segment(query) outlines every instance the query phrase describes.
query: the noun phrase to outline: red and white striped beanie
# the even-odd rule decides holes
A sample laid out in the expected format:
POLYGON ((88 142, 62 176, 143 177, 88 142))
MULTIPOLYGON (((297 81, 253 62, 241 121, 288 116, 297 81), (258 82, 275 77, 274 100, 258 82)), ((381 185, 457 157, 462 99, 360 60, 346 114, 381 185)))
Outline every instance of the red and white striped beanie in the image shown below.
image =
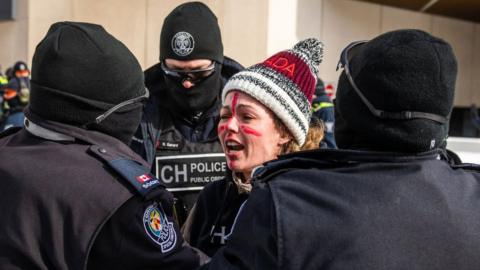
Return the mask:
POLYGON ((225 102, 225 98, 228 92, 235 90, 241 91, 249 95, 257 100, 267 107, 281 120, 291 133, 299 145, 303 145, 308 131, 311 114, 311 105, 316 83, 317 66, 321 63, 323 56, 323 43, 314 38, 311 38, 298 42, 292 49, 279 52, 270 57, 261 63, 252 66, 236 74, 230 78, 223 89, 222 96, 222 102, 225 102))

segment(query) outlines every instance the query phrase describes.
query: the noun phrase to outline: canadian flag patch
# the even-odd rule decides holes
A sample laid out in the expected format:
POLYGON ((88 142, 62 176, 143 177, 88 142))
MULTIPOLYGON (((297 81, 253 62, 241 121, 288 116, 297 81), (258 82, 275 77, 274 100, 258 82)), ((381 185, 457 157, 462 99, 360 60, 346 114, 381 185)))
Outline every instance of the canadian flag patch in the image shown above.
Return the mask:
POLYGON ((152 179, 152 177, 148 174, 142 174, 144 175, 137 176, 136 179, 138 182, 143 183, 147 181, 152 179))

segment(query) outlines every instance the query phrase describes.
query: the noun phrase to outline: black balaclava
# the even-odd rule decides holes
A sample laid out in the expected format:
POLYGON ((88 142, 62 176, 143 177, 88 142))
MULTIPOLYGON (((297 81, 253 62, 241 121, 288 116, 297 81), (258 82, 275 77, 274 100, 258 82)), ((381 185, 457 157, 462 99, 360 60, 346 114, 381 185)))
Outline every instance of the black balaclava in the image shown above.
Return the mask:
POLYGON ((195 115, 208 109, 214 104, 219 97, 222 86, 221 69, 221 65, 216 63, 216 71, 210 76, 204 80, 190 88, 186 89, 176 81, 169 78, 165 74, 165 84, 169 100, 172 102, 167 105, 169 106, 183 115, 187 117, 195 115))
POLYGON ((200 59, 209 59, 215 61, 216 69, 212 75, 189 89, 185 89, 180 83, 165 76, 165 83, 168 93, 171 98, 170 106, 181 113, 182 115, 189 116, 195 115, 211 107, 219 97, 222 85, 221 72, 221 68, 223 61, 223 48, 220 31, 216 17, 213 13, 205 4, 198 2, 188 2, 177 7, 165 18, 160 37, 160 61, 167 59, 173 59, 182 61, 200 59))
MULTIPOLYGON (((33 58, 30 102, 26 111, 28 118, 28 113, 33 113, 45 119, 81 127, 121 102, 144 95, 145 91, 143 72, 137 60, 125 45, 105 31, 102 26, 88 23, 66 22, 60 22, 52 25, 43 40, 37 45, 33 58)), ((143 106, 139 102, 124 107, 116 111, 98 124, 89 125, 87 129, 96 130, 114 137, 128 144, 137 128, 140 121, 143 106)))
MULTIPOLYGON (((350 63, 350 73, 357 87, 376 109, 392 112, 413 111, 433 114, 448 118, 452 109, 457 69, 457 63, 451 46, 444 41, 420 30, 398 30, 383 34, 360 46, 352 56, 350 63)), ((367 149, 381 151, 406 152, 416 153, 444 147, 448 132, 448 123, 443 124, 429 119, 420 118, 403 120, 381 119, 373 115, 367 108, 353 88, 346 75, 344 70, 339 79, 335 108, 335 136, 338 147, 345 149, 367 149)))

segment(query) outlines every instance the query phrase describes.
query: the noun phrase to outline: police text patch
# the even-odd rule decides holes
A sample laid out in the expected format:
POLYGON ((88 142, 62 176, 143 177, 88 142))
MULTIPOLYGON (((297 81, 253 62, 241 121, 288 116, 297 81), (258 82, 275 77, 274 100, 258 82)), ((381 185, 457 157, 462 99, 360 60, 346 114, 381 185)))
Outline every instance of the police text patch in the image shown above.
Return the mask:
POLYGON ((207 184, 224 178, 227 166, 224 153, 202 153, 204 154, 184 155, 160 156, 155 158, 156 175, 163 185, 166 186, 169 191, 177 191, 200 190, 207 184))

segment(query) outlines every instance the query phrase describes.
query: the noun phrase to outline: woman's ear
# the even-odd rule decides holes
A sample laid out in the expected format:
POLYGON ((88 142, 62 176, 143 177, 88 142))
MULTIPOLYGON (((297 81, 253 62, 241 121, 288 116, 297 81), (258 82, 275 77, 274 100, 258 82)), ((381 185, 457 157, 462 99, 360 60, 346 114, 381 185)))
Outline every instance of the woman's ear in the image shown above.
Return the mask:
POLYGON ((280 134, 279 143, 277 144, 281 145, 288 144, 286 143, 290 142, 293 138, 288 134, 282 133, 284 134, 280 134))

